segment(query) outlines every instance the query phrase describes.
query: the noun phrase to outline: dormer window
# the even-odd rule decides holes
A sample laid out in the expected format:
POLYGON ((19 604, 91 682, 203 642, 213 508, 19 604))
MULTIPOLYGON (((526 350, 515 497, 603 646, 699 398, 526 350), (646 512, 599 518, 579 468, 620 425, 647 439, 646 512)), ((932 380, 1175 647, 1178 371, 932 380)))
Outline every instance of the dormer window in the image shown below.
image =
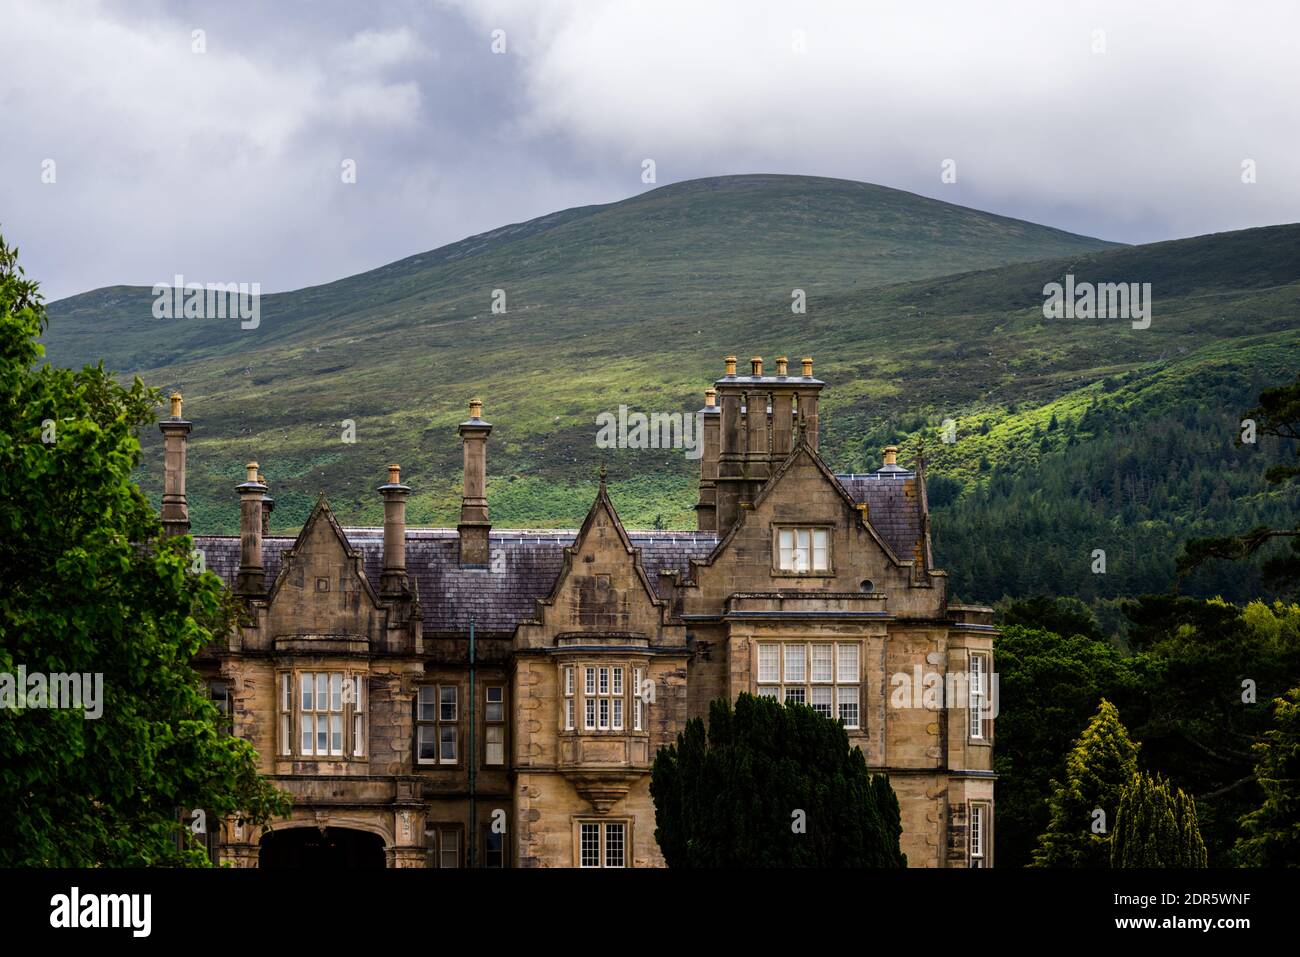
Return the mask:
POLYGON ((810 575, 831 574, 830 540, 830 528, 805 526, 795 527, 786 526, 774 528, 775 540, 774 570, 786 574, 805 574, 810 575))

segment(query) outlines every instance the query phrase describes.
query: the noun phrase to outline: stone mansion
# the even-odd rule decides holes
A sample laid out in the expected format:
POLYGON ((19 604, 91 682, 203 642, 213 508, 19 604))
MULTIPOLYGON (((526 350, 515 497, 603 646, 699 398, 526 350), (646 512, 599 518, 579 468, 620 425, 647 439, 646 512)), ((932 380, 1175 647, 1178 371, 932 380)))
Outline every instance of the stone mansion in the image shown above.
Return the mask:
MULTIPOLYGON (((991 867, 994 815, 993 730, 984 682, 993 674, 991 609, 948 603, 946 574, 933 566, 923 461, 904 468, 890 446, 879 471, 836 476, 818 454, 820 382, 807 357, 793 376, 784 357, 768 375, 757 356, 743 375, 729 355, 723 375, 706 391, 696 530, 628 531, 603 483, 578 531, 492 528, 486 478, 490 425, 476 400, 458 429, 464 460, 463 498, 457 528, 410 528, 406 522, 407 487, 396 464, 377 490, 385 508, 383 528, 341 527, 322 496, 296 538, 276 535, 268 520, 273 502, 254 462, 239 486, 240 535, 194 537, 195 546, 238 597, 246 613, 237 633, 201 654, 197 666, 237 734, 256 745, 262 772, 293 797, 292 817, 260 829, 224 820, 209 841, 217 860, 240 867, 662 867, 649 784, 654 755, 715 699, 747 692, 805 704, 842 723, 873 769, 887 773, 901 803, 903 848, 912 867, 991 867), (898 698, 895 685, 924 675, 970 676, 966 692, 898 698)), ((170 417, 161 421, 166 460, 162 518, 169 535, 191 533, 185 490, 189 423, 175 394, 170 417)))

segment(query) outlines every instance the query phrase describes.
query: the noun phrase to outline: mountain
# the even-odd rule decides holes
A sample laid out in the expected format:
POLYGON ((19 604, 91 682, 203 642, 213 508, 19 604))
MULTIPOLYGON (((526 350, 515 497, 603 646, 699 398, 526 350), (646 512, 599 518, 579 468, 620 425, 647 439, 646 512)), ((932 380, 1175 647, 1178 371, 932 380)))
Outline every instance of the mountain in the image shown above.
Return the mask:
MULTIPOLYGON (((1300 352, 1300 226, 1281 225, 1130 248, 869 185, 804 177, 740 176, 679 183, 609 205, 574 209, 491 232, 324 286, 262 297, 260 327, 242 332, 236 320, 153 319, 150 289, 113 287, 53 303, 46 342, 50 360, 69 365, 104 358, 110 367, 186 393, 186 414, 194 420, 189 491, 196 530, 234 531, 241 464, 257 457, 277 499, 275 522, 282 529, 300 525, 320 489, 347 522, 377 523, 384 464, 399 460, 414 489, 409 512, 413 524, 453 524, 458 503, 460 456, 455 431, 469 397, 480 395, 494 430, 489 453, 489 501, 497 525, 576 525, 594 496, 596 466, 608 461, 612 496, 629 525, 691 526, 695 466, 679 453, 597 450, 595 416, 623 404, 645 412, 695 410, 726 354, 815 356, 817 376, 826 380, 822 449, 840 471, 875 469, 883 443, 903 442, 905 462, 924 441, 935 489, 939 560, 954 569, 954 589, 964 597, 989 599, 1039 588, 1047 569, 1067 582, 1057 587, 1101 599, 1166 578, 1180 538, 1293 507, 1285 493, 1264 488, 1262 469, 1286 450, 1234 448, 1235 422, 1262 386, 1294 377, 1300 352), (1151 283, 1152 319, 1146 330, 1121 319, 1046 319, 1043 288, 1069 274, 1081 282, 1151 283), (1168 477, 1130 454, 1132 445, 1172 436, 1196 449, 1167 450, 1168 477), (1101 536, 1117 557, 1104 579, 1091 575, 1087 558, 1101 536), (791 313, 791 292, 806 291, 807 314, 791 313), (490 311, 496 289, 506 292, 506 313, 490 311), (342 442, 344 419, 356 422, 355 443, 342 442), (955 423, 957 442, 943 442, 943 421, 955 423)), ((141 484, 160 494, 160 441, 148 434, 141 484)), ((1228 589, 1256 584, 1238 574, 1228 589)), ((1197 587, 1217 587, 1211 572, 1197 587)))

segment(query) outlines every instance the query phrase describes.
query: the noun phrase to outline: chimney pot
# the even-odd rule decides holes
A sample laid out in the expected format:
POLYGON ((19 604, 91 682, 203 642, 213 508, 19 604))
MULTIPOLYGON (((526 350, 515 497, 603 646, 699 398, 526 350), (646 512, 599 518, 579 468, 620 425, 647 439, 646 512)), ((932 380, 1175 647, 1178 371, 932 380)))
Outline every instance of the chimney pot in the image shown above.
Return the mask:
POLYGON ((178 391, 173 391, 170 396, 171 418, 178 420, 182 418, 182 394, 178 391))
POLYGON ((734 355, 729 355, 724 357, 725 373, 726 377, 734 377, 736 373, 736 369, 737 357, 734 355))
POLYGON ((806 356, 801 359, 802 371, 803 378, 811 378, 813 375, 813 358, 806 356))
POLYGON ((711 387, 705 390, 705 401, 706 407, 711 408, 716 406, 717 389, 711 387))
POLYGON ((391 464, 388 466, 389 478, 389 484, 396 485, 401 484, 400 479, 400 464, 391 464))
POLYGON ((476 419, 482 418, 483 404, 481 399, 475 398, 470 400, 469 407, 469 413, 471 418, 476 419))
POLYGON ((761 377, 763 373, 763 360, 761 356, 755 356, 751 358, 751 373, 753 377, 761 377))
POLYGON ((883 448, 883 464, 886 466, 895 466, 897 456, 898 446, 890 445, 883 448))
POLYGON ((788 357, 784 356, 778 356, 776 360, 776 374, 779 376, 786 376, 788 369, 788 357))
POLYGON ((246 481, 250 483, 259 483, 259 467, 257 461, 250 461, 246 466, 246 481))

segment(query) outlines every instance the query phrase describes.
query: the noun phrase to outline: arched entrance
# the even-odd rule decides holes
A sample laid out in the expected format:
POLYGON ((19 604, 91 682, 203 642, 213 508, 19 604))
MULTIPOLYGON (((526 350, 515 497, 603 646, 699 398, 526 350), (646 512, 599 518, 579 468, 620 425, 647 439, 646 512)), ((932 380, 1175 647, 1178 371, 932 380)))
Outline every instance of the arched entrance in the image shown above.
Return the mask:
POLYGON ((329 827, 322 830, 316 827, 299 827, 267 832, 260 841, 259 868, 360 869, 383 869, 386 863, 383 838, 371 833, 347 828, 329 827))

